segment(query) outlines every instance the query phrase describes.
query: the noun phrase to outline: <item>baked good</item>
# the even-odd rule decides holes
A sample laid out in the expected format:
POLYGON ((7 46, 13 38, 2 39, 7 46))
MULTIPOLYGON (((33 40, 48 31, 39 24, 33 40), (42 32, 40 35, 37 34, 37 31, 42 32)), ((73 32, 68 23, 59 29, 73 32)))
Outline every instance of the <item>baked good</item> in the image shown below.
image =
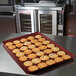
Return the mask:
POLYGON ((18 43, 17 45, 16 43, 16 47, 22 47, 24 45, 22 43, 18 43))
POLYGON ((40 42, 36 42, 35 45, 37 46, 41 46, 43 44, 40 42))
POLYGON ((37 54, 35 55, 40 56, 44 55, 44 53, 40 51, 40 52, 35 53, 37 54))
POLYGON ((28 47, 24 46, 23 45, 20 49, 21 51, 28 50, 28 47))
POLYGON ((58 57, 54 59, 55 62, 59 62, 63 61, 63 58, 62 57, 58 57))
POLYGON ((38 64, 38 66, 40 69, 48 66, 47 65, 45 62, 42 62, 38 64))
POLYGON ((32 63, 37 64, 41 62, 42 61, 38 58, 34 58, 33 60, 32 58, 32 63))
POLYGON ((38 67, 35 65, 31 66, 27 69, 32 72, 38 70, 38 67))
POLYGON ((30 42, 25 42, 24 45, 30 45, 32 43, 30 42))
POLYGON ((44 61, 49 59, 49 56, 45 55, 41 56, 40 59, 44 61))
POLYGON ((71 58, 71 56, 69 55, 63 55, 62 58, 66 60, 71 58))
POLYGON ((28 40, 25 38, 20 39, 21 42, 26 42, 28 40))
POLYGON ((24 61, 24 66, 32 66, 33 63, 30 61, 26 61, 25 63, 24 61))
POLYGON ((42 50, 43 50, 47 49, 47 46, 43 45, 38 48, 42 50))
POLYGON ((54 48, 56 46, 53 44, 48 44, 47 47, 50 48, 54 48))
POLYGON ((14 44, 17 44, 21 42, 18 40, 13 41, 14 44))
POLYGON ((35 39, 34 38, 33 36, 30 36, 26 39, 31 40, 35 39))
POLYGON ((55 61, 54 60, 48 60, 45 62, 49 65, 51 65, 55 64, 55 61))
POLYGON ((45 44, 49 44, 51 42, 47 40, 46 40, 41 43, 45 44))
POLYGON ((39 52, 41 50, 39 48, 35 48, 31 50, 34 52, 39 52))
POLYGON ((29 54, 27 57, 30 59, 36 58, 36 55, 32 53, 33 54, 29 54))
POLYGON ((53 53, 49 54, 50 59, 51 58, 55 58, 59 56, 58 55, 54 53, 53 53))
POLYGON ((34 49, 35 47, 35 45, 29 45, 28 48, 30 49, 34 49))
POLYGON ((34 39, 30 41, 32 42, 30 43, 35 43, 39 41, 35 39, 34 39))
POLYGON ((58 52, 60 49, 61 48, 55 47, 51 49, 55 52, 58 52))
POLYGON ((15 49, 11 51, 14 53, 17 53, 21 51, 19 49, 15 49))
POLYGON ((43 37, 40 35, 36 35, 35 38, 38 38, 36 39, 43 37))
POLYGON ((27 57, 26 56, 22 56, 18 59, 21 61, 26 61, 27 59, 27 57))
POLYGON ((31 54, 32 52, 32 50, 26 50, 25 49, 24 54, 31 54))
POLYGON ((46 54, 48 54, 52 53, 52 49, 48 49, 44 50, 45 55, 46 54))
POLYGON ((39 38, 38 41, 45 41, 45 38, 39 38))
POLYGON ((12 50, 16 48, 16 46, 15 45, 11 45, 7 47, 11 50, 12 50))
POLYGON ((64 51, 59 51, 58 50, 57 55, 62 56, 66 54, 64 51))
POLYGON ((23 52, 19 52, 15 54, 17 55, 15 56, 19 57, 24 56, 24 53, 23 52))
POLYGON ((12 42, 8 42, 4 44, 7 46, 9 46, 13 44, 12 42))

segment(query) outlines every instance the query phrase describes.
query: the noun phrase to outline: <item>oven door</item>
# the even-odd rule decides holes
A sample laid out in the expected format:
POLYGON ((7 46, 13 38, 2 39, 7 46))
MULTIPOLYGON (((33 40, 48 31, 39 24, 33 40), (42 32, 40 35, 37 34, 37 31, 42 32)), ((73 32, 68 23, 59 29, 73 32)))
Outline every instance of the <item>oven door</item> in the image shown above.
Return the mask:
POLYGON ((38 13, 38 22, 39 20, 38 24, 39 22, 39 26, 38 29, 39 27, 39 32, 47 34, 50 34, 57 35, 57 11, 53 11, 45 10, 39 10, 38 13))

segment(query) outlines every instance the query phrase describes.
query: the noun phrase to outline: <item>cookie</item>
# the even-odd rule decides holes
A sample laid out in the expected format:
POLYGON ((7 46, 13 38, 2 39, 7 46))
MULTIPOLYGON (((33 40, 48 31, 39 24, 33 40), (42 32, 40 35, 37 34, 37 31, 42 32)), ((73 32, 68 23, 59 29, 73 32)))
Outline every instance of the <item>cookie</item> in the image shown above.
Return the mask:
POLYGON ((24 46, 23 45, 20 49, 21 51, 28 50, 28 47, 24 46))
POLYGON ((41 42, 44 44, 49 44, 51 42, 47 40, 45 41, 41 42))
POLYGON ((43 50, 47 49, 47 46, 43 45, 38 48, 42 50, 43 50))
POLYGON ((31 40, 35 39, 34 38, 33 36, 30 36, 26 39, 31 40))
POLYGON ((26 61, 27 59, 27 57, 26 56, 22 56, 18 59, 21 61, 26 61))
POLYGON ((34 49, 35 47, 35 45, 29 45, 28 48, 30 49, 34 49))
POLYGON ((8 42, 4 44, 7 46, 9 46, 13 44, 12 42, 8 42))
POLYGON ((45 55, 46 54, 48 54, 52 53, 52 49, 48 49, 44 50, 45 55))
POLYGON ((43 44, 40 42, 35 43, 36 46, 41 46, 43 44))
POLYGON ((35 38, 38 38, 36 39, 43 37, 40 35, 36 35, 35 38))
POLYGON ((38 66, 40 69, 48 66, 46 63, 42 62, 38 64, 38 66))
POLYGON ((36 55, 32 53, 33 54, 29 54, 28 57, 30 59, 36 58, 36 55))
POLYGON ((37 56, 41 56, 45 54, 42 52, 37 52, 36 54, 37 56))
POLYGON ((14 53, 17 53, 21 51, 19 49, 15 49, 11 51, 14 53))
POLYGON ((32 72, 38 70, 38 67, 34 65, 32 66, 31 66, 27 69, 32 72))
POLYGON ((35 48, 31 50, 34 52, 39 52, 41 50, 39 48, 35 48))
POLYGON ((24 53, 23 52, 19 52, 15 54, 17 55, 15 56, 19 57, 24 56, 24 53))
POLYGON ((17 44, 21 42, 18 40, 13 41, 14 44, 17 44))
POLYGON ((38 58, 34 58, 33 60, 32 58, 32 63, 37 64, 41 62, 42 61, 38 58))
POLYGON ((21 42, 26 42, 28 40, 25 38, 20 39, 21 42))
POLYGON ((60 51, 56 53, 58 54, 56 55, 62 56, 66 54, 64 51, 60 51))
POLYGON ((51 65, 55 64, 55 61, 53 60, 48 60, 46 61, 47 65, 51 65))
POLYGON ((26 50, 25 49, 24 54, 31 54, 32 52, 32 50, 26 50))
POLYGON ((11 45, 7 47, 11 50, 12 50, 16 48, 16 46, 15 45, 11 45))
POLYGON ((40 59, 44 61, 49 59, 49 56, 45 55, 41 56, 40 59))
POLYGON ((66 60, 71 58, 71 56, 69 55, 63 55, 62 58, 66 60))
POLYGON ((17 45, 16 43, 16 47, 22 47, 24 45, 22 43, 18 43, 17 45))
POLYGON ((30 45, 32 43, 30 42, 25 42, 24 45, 30 45))
POLYGON ((48 44, 47 47, 50 48, 54 48, 56 46, 53 44, 48 44))
POLYGON ((59 62, 63 61, 63 58, 62 57, 58 57, 54 59, 55 62, 59 62))
POLYGON ((55 47, 51 49, 55 52, 58 52, 60 49, 61 48, 55 47))
POLYGON ((34 43, 39 42, 35 39, 31 40, 31 43, 34 43))
POLYGON ((24 66, 32 66, 33 63, 30 61, 26 61, 25 63, 24 61, 24 66))
POLYGON ((44 41, 45 41, 45 38, 39 38, 38 41, 41 41, 39 42, 44 41))
POLYGON ((49 54, 50 59, 51 58, 55 58, 59 56, 58 55, 54 53, 53 53, 49 54))

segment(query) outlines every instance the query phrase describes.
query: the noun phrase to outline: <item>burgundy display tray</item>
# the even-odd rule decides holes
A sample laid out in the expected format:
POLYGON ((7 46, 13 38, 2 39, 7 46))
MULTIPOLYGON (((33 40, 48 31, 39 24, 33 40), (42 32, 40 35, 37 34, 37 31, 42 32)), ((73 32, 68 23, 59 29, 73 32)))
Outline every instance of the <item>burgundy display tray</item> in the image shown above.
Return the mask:
MULTIPOLYGON (((48 40, 56 46, 60 48, 60 49, 64 51, 69 55, 71 56, 70 60, 71 58, 72 59, 76 56, 70 52, 55 42, 44 35, 39 32, 34 32, 36 33, 33 33, 26 35, 21 36, 11 39, 3 41, 4 45, 3 46, 9 54, 15 61, 23 70, 24 72, 29 74, 30 73, 31 73, 23 64, 18 58, 19 57, 15 57, 17 56, 10 51, 12 50, 7 49, 9 48, 5 46, 5 43, 14 41, 15 40, 20 40, 20 39, 25 37, 26 38, 29 36, 41 35, 43 37, 48 40)), ((67 61, 65 60, 61 62, 67 61)), ((49 65, 48 67, 50 67, 49 65)), ((47 68, 46 66, 45 68, 47 68)), ((56 62, 56 64, 57 64, 57 63, 56 62)), ((44 69, 44 68, 43 67, 43 69, 44 69)), ((39 68, 39 70, 40 70, 40 69, 39 68)), ((68 59, 68 60, 69 60, 69 59, 68 59)))

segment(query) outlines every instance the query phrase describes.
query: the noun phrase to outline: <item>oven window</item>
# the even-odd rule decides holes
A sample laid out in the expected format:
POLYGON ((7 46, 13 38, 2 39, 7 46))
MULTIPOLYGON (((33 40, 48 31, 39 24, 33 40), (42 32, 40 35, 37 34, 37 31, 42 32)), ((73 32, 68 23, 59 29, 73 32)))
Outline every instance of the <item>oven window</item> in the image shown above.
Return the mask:
POLYGON ((40 17, 40 31, 41 33, 52 34, 52 15, 48 14, 41 14, 40 17))
POLYGON ((27 14, 20 14, 20 18, 21 28, 21 32, 32 32, 31 21, 31 15, 27 14))

